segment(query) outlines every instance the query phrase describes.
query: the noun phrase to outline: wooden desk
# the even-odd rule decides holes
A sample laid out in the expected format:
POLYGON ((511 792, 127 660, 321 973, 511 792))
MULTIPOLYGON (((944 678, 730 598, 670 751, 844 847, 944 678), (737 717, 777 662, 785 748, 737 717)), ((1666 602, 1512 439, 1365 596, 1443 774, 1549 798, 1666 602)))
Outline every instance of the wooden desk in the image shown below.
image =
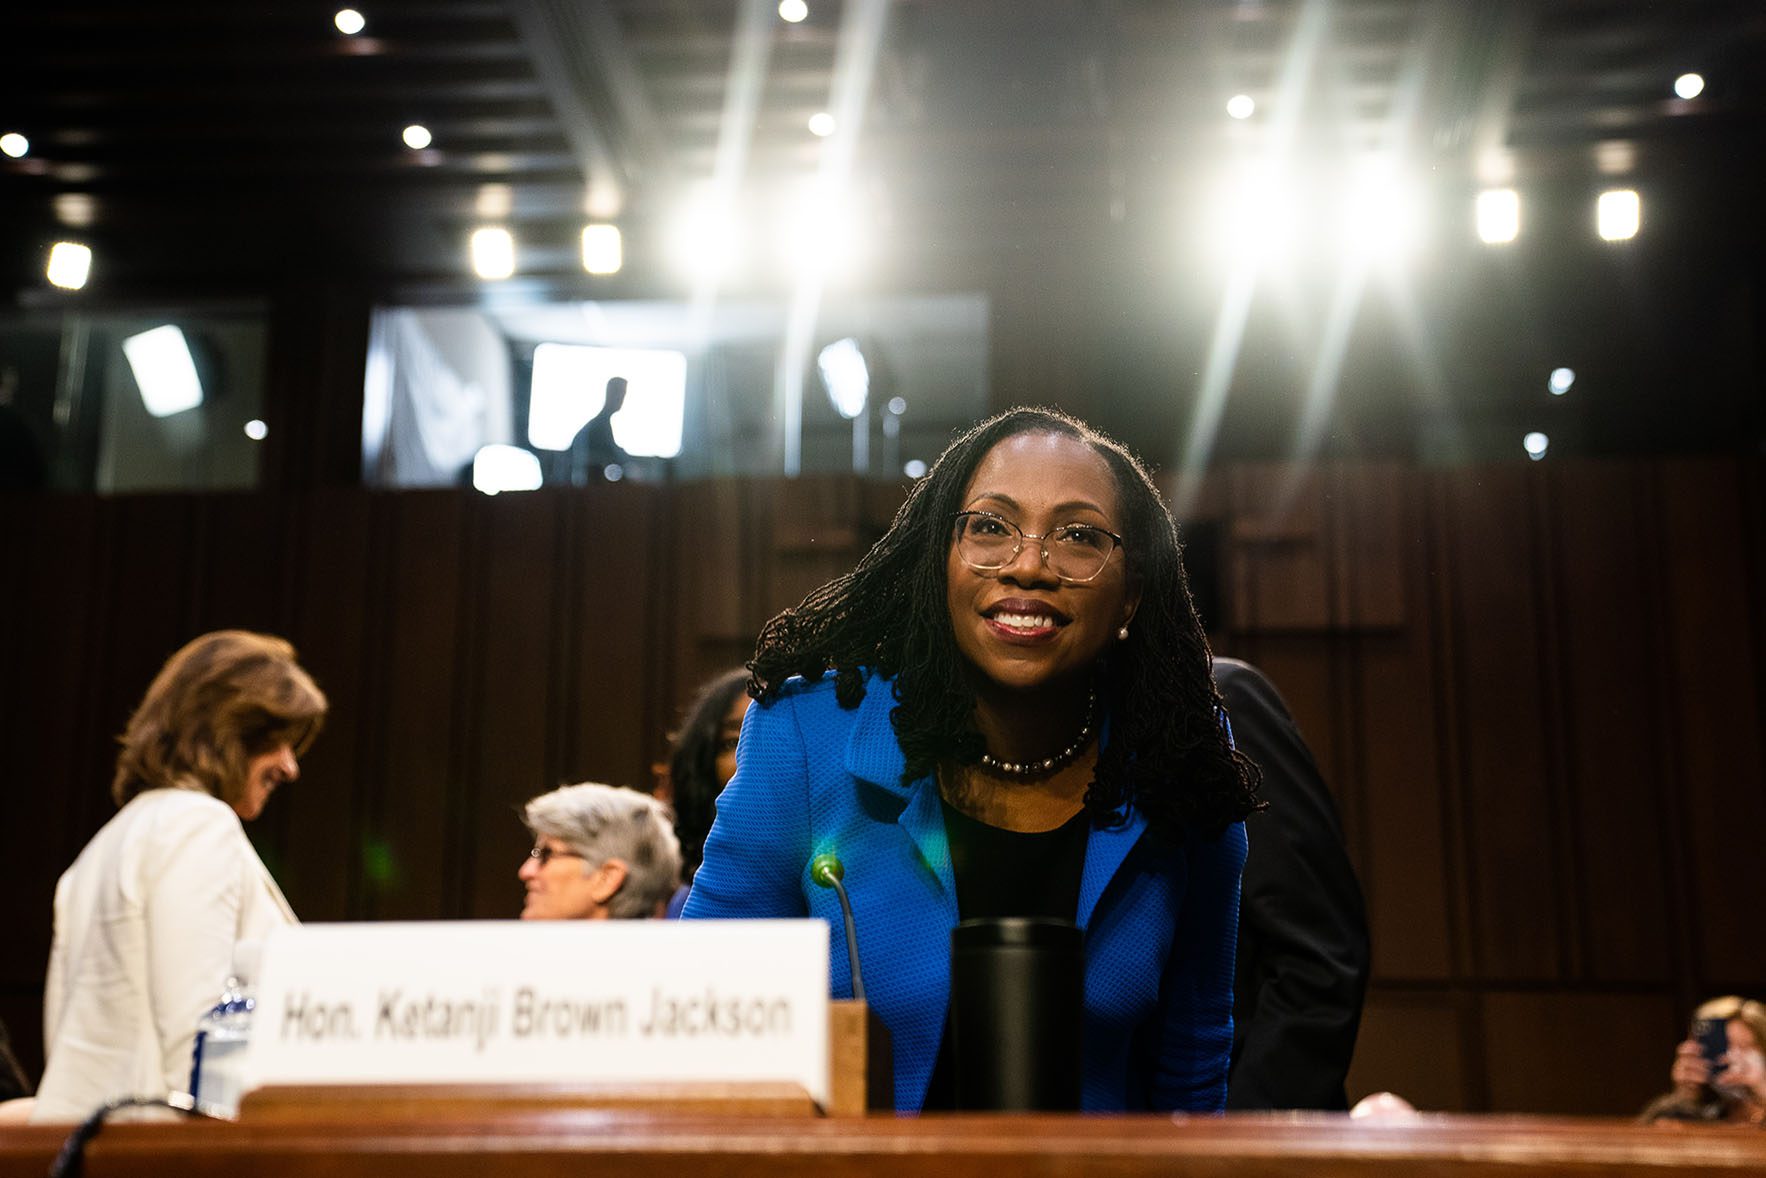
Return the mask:
MULTIPOLYGON (((471 1113, 453 1105, 445 1115, 410 1114, 350 1119, 332 1108, 260 1125, 211 1123, 127 1124, 108 1127, 90 1146, 85 1173, 91 1178, 130 1174, 142 1178, 478 1178, 553 1178, 576 1173, 602 1178, 839 1178, 954 1178, 958 1175, 1135 1178, 1266 1178, 1289 1175, 1299 1178, 1531 1178, 1548 1175, 1600 1178, 1669 1178, 1766 1174, 1766 1132, 1738 1127, 1640 1127, 1618 1121, 1442 1116, 1379 1125, 1326 1116, 1240 1115, 1222 1118, 991 1116, 816 1118, 768 1118, 571 1110, 471 1113)), ((64 1134, 61 1129, 35 1126, 0 1130, 0 1178, 42 1178, 64 1134)))

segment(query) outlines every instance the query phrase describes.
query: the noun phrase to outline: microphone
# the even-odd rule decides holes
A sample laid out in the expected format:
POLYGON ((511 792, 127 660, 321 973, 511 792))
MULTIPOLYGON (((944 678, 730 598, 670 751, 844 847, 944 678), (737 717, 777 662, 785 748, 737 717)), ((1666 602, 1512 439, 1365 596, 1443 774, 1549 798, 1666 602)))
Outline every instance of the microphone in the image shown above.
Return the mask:
POLYGON ((836 892, 843 915, 853 994, 857 1001, 866 1001, 856 940, 853 915, 849 899, 842 883, 844 869, 841 860, 833 852, 824 852, 811 859, 810 876, 813 881, 824 888, 831 888, 836 892))

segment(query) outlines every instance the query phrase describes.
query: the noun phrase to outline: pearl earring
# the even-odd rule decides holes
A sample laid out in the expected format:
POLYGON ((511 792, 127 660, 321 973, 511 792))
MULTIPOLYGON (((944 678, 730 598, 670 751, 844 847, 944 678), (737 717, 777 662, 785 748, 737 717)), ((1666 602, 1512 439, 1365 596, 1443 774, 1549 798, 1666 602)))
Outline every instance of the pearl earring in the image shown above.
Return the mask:
POLYGON ((1126 623, 1117 631, 1117 636, 1120 641, 1126 641, 1129 636, 1129 629, 1126 623))

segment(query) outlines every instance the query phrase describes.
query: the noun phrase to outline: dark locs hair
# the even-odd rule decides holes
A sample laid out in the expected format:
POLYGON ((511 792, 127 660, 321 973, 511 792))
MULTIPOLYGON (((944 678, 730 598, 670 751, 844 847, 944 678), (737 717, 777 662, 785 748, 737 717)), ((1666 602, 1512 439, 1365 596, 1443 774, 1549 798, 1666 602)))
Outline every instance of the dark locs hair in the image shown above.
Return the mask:
POLYGON ((738 696, 742 694, 748 682, 748 670, 738 668, 725 672, 703 684, 686 711, 684 721, 674 737, 669 760, 676 831, 681 844, 684 880, 688 883, 702 860, 703 846, 715 816, 715 802, 721 790, 715 769, 723 719, 738 696))
POLYGON ((1111 718, 1111 740, 1101 752, 1085 803, 1094 823, 1107 826, 1127 802, 1139 809, 1154 827, 1175 838, 1186 830, 1214 833, 1258 808, 1256 766, 1234 751, 1217 717, 1221 702, 1213 680, 1209 648, 1187 586, 1175 525, 1148 472, 1123 446, 1057 409, 1015 408, 980 423, 954 440, 911 491, 888 531, 848 574, 828 583, 765 624, 751 664, 750 694, 769 702, 791 675, 814 679, 833 669, 839 705, 852 709, 865 696, 864 671, 894 680, 892 721, 905 757, 904 784, 932 772, 941 760, 973 765, 985 748, 973 719, 975 697, 965 660, 957 648, 947 606, 946 571, 953 517, 976 467, 995 444, 1021 433, 1053 433, 1080 439, 1107 461, 1118 487, 1128 572, 1139 579, 1143 594, 1127 640, 1116 643, 1103 662, 1097 691, 1111 718))

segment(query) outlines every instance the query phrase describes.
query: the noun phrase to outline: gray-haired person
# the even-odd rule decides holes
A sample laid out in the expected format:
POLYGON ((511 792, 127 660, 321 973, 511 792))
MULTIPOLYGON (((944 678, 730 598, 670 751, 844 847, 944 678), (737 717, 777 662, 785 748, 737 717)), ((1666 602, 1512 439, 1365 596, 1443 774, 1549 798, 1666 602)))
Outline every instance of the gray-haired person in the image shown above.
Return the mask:
POLYGON ((586 783, 564 786, 529 800, 524 809, 524 821, 535 837, 535 846, 517 873, 527 889, 521 919, 641 919, 659 916, 680 883, 681 854, 670 808, 658 799, 628 788, 586 783))

